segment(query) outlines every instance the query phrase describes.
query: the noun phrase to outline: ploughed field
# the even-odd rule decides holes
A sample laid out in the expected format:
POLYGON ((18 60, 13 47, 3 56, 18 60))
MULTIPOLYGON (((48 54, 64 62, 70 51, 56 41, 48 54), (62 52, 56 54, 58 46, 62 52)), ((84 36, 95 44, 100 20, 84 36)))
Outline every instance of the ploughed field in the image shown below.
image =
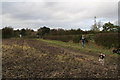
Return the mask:
POLYGON ((71 49, 73 48, 62 47, 48 43, 45 42, 40 40, 32 39, 3 39, 2 46, 2 52, 3 50, 2 57, 2 72, 3 78, 92 78, 90 77, 95 78, 113 78, 117 77, 117 57, 115 57, 111 55, 107 55, 105 59, 105 65, 103 66, 98 62, 98 58, 99 54, 97 53, 87 53, 79 50, 71 49))

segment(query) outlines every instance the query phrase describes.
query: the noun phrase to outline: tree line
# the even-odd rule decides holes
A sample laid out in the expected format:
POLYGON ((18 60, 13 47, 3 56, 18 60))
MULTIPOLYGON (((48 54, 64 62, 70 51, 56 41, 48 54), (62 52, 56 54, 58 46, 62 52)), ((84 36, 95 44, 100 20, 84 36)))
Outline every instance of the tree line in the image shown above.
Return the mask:
POLYGON ((98 28, 96 31, 96 27, 94 27, 90 30, 86 31, 81 30, 80 28, 76 29, 67 30, 61 29, 50 29, 50 28, 45 26, 41 27, 36 31, 35 31, 32 29, 27 29, 29 28, 24 29, 24 28, 20 30, 19 29, 15 30, 11 27, 6 27, 2 29, 2 38, 9 38, 16 37, 20 37, 20 35, 25 38, 43 38, 44 35, 74 35, 85 34, 96 33, 111 32, 118 32, 120 29, 119 27, 109 22, 107 23, 106 23, 101 27, 103 28, 101 32, 100 29, 98 32, 98 28))

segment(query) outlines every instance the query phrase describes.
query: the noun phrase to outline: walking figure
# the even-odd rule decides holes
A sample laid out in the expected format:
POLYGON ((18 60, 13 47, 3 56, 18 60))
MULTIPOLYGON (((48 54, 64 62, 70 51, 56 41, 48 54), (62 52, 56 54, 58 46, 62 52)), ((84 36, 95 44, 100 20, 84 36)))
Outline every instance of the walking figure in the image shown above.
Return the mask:
POLYGON ((99 56, 99 60, 100 64, 104 65, 104 61, 105 55, 101 53, 99 56))
POLYGON ((83 34, 81 40, 82 44, 82 48, 84 48, 85 38, 85 36, 83 34))

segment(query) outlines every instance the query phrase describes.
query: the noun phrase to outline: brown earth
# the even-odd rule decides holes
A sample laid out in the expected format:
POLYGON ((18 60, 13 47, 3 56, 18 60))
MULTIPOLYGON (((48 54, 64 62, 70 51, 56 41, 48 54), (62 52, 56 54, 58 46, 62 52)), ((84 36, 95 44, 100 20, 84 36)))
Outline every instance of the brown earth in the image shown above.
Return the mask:
POLYGON ((2 68, 3 78, 113 78, 117 77, 117 58, 113 58, 112 56, 107 56, 107 58, 105 60, 105 64, 103 67, 98 61, 98 54, 94 53, 86 53, 82 52, 79 50, 72 49, 60 47, 61 46, 56 46, 56 47, 52 45, 39 40, 25 39, 5 39, 3 40, 2 49, 3 53, 2 60, 2 64, 3 70, 2 68))

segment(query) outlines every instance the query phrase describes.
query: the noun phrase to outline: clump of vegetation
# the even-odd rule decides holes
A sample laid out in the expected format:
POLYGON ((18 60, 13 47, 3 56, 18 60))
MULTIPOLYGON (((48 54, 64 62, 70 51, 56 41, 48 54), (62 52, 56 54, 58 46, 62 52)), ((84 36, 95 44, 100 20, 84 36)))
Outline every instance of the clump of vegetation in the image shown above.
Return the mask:
POLYGON ((77 35, 79 36, 74 36, 73 41, 75 43, 79 43, 82 36, 83 35, 77 35))
MULTIPOLYGON (((55 40, 66 42, 70 42, 79 43, 81 39, 81 35, 82 37, 81 33, 80 35, 53 35, 55 36, 51 35, 52 36, 48 35, 50 36, 44 36, 44 39, 55 40)), ((87 36, 85 41, 88 42, 88 39, 87 36)))
POLYGON ((2 29, 2 38, 9 38, 13 37, 14 33, 14 32, 13 28, 10 27, 6 27, 2 29))
POLYGON ((95 40, 96 44, 104 46, 109 48, 114 47, 118 47, 119 46, 118 37, 118 33, 100 33, 95 36, 95 40))
POLYGON ((66 42, 72 41, 74 36, 72 35, 56 35, 52 36, 45 36, 44 39, 55 40, 66 42))
POLYGON ((44 35, 49 33, 50 32, 50 28, 48 28, 44 26, 45 27, 43 27, 37 30, 39 31, 37 33, 38 37, 43 38, 44 35))

